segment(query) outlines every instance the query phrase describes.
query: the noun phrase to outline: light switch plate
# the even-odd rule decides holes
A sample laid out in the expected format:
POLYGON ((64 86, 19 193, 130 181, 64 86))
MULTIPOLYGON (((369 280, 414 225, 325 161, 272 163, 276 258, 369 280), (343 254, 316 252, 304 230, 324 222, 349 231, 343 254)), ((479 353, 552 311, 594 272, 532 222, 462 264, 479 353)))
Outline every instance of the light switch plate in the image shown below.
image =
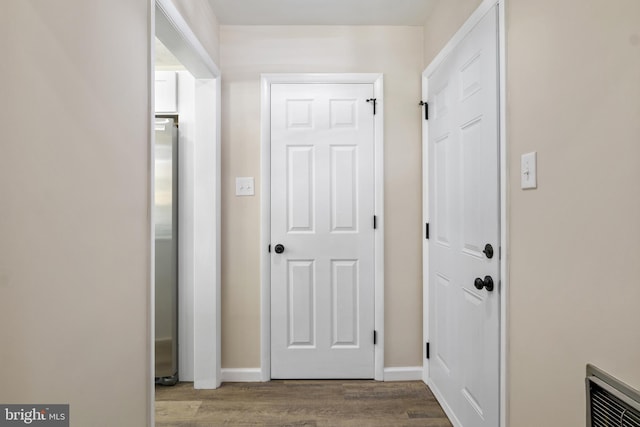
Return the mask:
POLYGON ((254 177, 236 177, 236 196, 254 196, 254 177))
POLYGON ((537 152, 532 152, 521 155, 521 189, 533 189, 537 188, 537 152))

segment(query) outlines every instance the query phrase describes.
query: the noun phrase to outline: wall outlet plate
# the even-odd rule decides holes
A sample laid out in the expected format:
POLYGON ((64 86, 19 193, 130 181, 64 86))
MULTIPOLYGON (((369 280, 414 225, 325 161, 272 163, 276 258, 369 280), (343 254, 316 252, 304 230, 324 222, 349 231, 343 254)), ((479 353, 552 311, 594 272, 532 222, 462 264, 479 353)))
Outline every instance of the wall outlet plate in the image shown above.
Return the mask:
POLYGON ((521 155, 521 189, 533 189, 537 188, 537 152, 532 152, 521 155))
POLYGON ((255 194, 254 185, 254 177, 236 177, 236 196, 252 196, 255 194))

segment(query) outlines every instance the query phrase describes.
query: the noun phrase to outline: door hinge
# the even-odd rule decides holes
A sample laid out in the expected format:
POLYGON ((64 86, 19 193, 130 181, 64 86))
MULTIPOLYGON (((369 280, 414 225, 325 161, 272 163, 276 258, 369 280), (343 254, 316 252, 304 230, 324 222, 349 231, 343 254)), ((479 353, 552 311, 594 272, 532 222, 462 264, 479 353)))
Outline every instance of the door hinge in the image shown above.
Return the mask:
POLYGON ((271 244, 269 244, 268 247, 268 252, 271 253, 271 244))
POLYGON ((429 223, 425 223, 425 239, 429 239, 429 223))
POLYGON ((377 332, 375 329, 373 332, 373 344, 376 345, 377 343, 377 332))
POLYGON ((501 251, 501 246, 499 246, 498 251, 498 259, 501 259, 502 258, 501 251))
POLYGON ((425 120, 429 120, 429 112, 428 103, 424 101, 420 101, 419 105, 422 106, 424 106, 425 116, 425 120))
POLYGON ((426 341, 425 352, 426 359, 430 359, 430 343, 426 341))
POLYGON ((369 98, 371 99, 367 99, 366 102, 372 102, 373 106, 373 112, 374 116, 376 114, 376 110, 377 100, 376 98, 369 98))
POLYGON ((375 214, 373 217, 373 228, 376 229, 377 229, 377 217, 375 214))

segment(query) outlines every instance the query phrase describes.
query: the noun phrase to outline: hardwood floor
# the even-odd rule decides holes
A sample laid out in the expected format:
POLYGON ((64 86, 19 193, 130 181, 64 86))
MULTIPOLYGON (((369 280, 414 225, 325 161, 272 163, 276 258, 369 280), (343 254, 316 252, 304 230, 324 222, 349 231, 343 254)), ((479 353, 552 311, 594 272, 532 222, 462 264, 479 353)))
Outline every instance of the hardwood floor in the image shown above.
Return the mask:
POLYGON ((320 381, 305 380, 287 381, 275 380, 264 383, 226 383, 216 390, 193 390, 193 383, 180 383, 173 387, 156 386, 156 426, 188 427, 219 426, 307 426, 312 427, 333 426, 405 426, 452 427, 450 422, 426 385, 420 381, 402 382, 391 382, 327 380, 320 381))

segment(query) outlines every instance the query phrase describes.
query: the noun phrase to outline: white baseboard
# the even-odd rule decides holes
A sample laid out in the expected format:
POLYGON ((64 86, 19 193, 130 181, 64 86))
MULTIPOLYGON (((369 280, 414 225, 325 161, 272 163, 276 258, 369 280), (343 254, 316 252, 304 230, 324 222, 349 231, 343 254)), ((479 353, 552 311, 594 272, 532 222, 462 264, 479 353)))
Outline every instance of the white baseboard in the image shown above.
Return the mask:
POLYGON ((422 380, 423 370, 423 366, 417 366, 413 367, 396 367, 384 368, 384 381, 417 381, 422 380))
POLYGON ((194 380, 194 383, 193 388, 196 389, 200 389, 209 390, 216 389, 221 385, 216 382, 217 381, 211 380, 206 379, 204 380, 194 380))
MULTIPOLYGON (((222 382, 261 382, 262 380, 260 368, 223 368, 221 371, 222 382)), ((413 367, 392 367, 384 369, 384 381, 417 381, 422 380, 423 367, 419 366, 413 367)))
POLYGON ((221 368, 221 374, 222 382, 262 382, 261 372, 261 368, 221 368))

